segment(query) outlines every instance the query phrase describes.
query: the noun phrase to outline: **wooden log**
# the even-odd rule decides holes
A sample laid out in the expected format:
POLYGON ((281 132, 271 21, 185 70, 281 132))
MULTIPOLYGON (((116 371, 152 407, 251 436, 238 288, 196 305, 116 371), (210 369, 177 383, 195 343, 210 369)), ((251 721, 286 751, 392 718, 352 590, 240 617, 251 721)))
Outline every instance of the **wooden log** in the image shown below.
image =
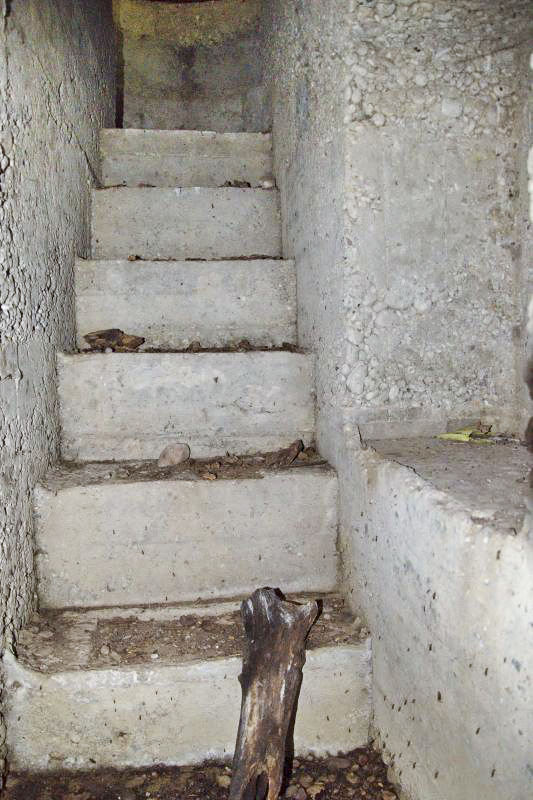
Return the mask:
POLYGON ((241 712, 233 765, 233 772, 229 800, 277 800, 282 783, 288 732, 292 722, 302 678, 302 669, 305 662, 305 639, 318 614, 317 602, 310 602, 302 605, 286 601, 280 591, 262 587, 256 591, 240 606, 246 636, 242 673, 239 680, 242 688, 241 712))

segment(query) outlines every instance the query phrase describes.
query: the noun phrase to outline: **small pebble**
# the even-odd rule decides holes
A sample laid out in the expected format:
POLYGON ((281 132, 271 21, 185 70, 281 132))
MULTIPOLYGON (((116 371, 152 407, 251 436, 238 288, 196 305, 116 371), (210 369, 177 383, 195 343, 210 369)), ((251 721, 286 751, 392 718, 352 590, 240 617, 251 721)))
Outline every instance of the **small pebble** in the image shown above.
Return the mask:
POLYGON ((188 444, 184 443, 174 443, 165 447, 159 457, 158 462, 158 467, 165 467, 177 465, 186 461, 190 458, 190 448, 188 444))
POLYGON ((110 651, 110 649, 108 645, 102 645, 102 646, 100 649, 100 654, 104 656, 105 656, 109 655, 110 651))

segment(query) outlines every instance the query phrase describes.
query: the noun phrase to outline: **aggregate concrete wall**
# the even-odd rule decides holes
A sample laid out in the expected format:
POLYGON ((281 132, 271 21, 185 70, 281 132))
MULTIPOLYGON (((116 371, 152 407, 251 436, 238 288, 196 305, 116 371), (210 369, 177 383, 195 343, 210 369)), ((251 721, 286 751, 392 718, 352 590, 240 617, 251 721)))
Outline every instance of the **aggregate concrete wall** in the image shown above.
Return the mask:
MULTIPOLYGON (((111 123, 114 98, 114 37, 110 3, 62 0, 0 0, 0 260, 0 498, 0 645, 16 633, 32 603, 33 589, 31 491, 36 480, 59 451, 54 353, 57 347, 67 348, 74 345, 73 261, 76 255, 87 255, 89 244, 89 187, 97 168, 98 129, 111 123)), ((0 721, 0 770, 1 774, 4 735, 0 721)))
POLYGON ((525 157, 529 135, 527 118, 529 3, 521 1, 481 3, 437 1, 299 3, 271 0, 265 11, 265 24, 272 51, 267 58, 267 84, 273 98, 275 164, 285 218, 285 255, 297 259, 300 340, 318 351, 319 429, 336 428, 343 422, 360 424, 369 436, 425 433, 451 421, 482 416, 503 428, 519 431, 525 418, 523 382, 526 283, 532 248, 527 228, 525 157))
POLYGON ((223 131, 264 131, 270 127, 263 88, 262 54, 264 45, 259 24, 261 0, 220 0, 198 4, 153 3, 146 0, 115 0, 115 15, 122 34, 123 114, 123 127, 162 129, 178 128, 223 131))
POLYGON ((433 434, 463 421, 482 418, 498 427, 521 433, 526 414, 523 374, 526 338, 525 311, 531 244, 527 221, 525 158, 530 134, 527 117, 527 42, 531 26, 529 2, 435 2, 350 0, 329 3, 269 0, 263 15, 271 51, 267 56, 267 87, 273 98, 274 165, 282 202, 284 256, 296 259, 299 343, 317 353, 317 425, 320 450, 338 470, 346 587, 353 605, 368 617, 374 641, 376 722, 390 759, 399 755, 414 774, 399 777, 413 800, 462 800, 471 797, 524 799, 526 780, 524 696, 531 690, 527 675, 503 660, 511 650, 525 652, 527 590, 533 566, 524 542, 505 541, 508 559, 491 597, 481 582, 494 552, 480 541, 469 551, 467 521, 434 518, 447 529, 432 553, 422 551, 428 535, 420 522, 428 519, 423 500, 415 498, 398 523, 391 495, 398 486, 367 481, 357 435, 380 438, 433 434), (402 647, 420 650, 430 627, 411 612, 426 588, 411 575, 403 592, 385 590, 399 562, 416 546, 421 569, 427 559, 428 580, 447 592, 450 614, 431 619, 443 659, 434 673, 405 671, 402 647), (465 630, 473 632, 480 619, 476 602, 460 604, 469 583, 459 572, 471 556, 481 569, 472 578, 471 594, 487 599, 480 625, 497 626, 486 640, 485 664, 474 697, 468 699, 465 630), (424 715, 403 715, 396 702, 413 696, 410 687, 427 679, 424 715), (450 702, 438 702, 438 679, 445 679, 450 702), (436 764, 450 749, 460 769, 436 764), (485 740, 471 726, 479 709, 485 740), (397 531, 398 541, 383 542, 382 532, 397 531), (405 754, 417 741, 418 759, 405 754), (458 540, 453 542, 453 524, 461 522, 458 540), (437 732, 430 744, 425 734, 435 727, 437 732), (455 749, 462 740, 467 753, 455 749), (382 504, 384 517, 373 508, 382 504))

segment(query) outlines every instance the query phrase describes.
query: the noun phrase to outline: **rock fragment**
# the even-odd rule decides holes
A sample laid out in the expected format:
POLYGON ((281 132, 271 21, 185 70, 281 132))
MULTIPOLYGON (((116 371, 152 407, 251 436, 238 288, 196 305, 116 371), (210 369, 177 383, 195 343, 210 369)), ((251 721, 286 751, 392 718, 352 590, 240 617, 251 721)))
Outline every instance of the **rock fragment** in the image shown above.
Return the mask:
POLYGON ((158 459, 158 467, 165 467, 177 465, 189 460, 191 451, 189 445, 185 443, 172 443, 164 448, 158 459))

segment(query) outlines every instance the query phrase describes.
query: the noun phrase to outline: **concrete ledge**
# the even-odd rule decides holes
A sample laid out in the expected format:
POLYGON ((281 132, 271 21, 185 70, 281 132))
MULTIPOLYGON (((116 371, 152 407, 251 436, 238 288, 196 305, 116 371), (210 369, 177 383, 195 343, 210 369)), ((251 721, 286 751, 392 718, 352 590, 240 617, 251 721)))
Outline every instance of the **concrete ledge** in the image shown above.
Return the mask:
POLYGON ((270 352, 184 354, 180 353, 58 354, 58 371, 62 436, 62 455, 67 460, 117 460, 157 458, 166 445, 175 440, 190 442, 193 458, 227 452, 250 453, 286 447, 297 437, 308 443, 314 438, 313 356, 274 350, 270 352))
POLYGON ((250 133, 218 133, 206 131, 117 129, 103 129, 100 136, 101 172, 102 185, 106 187, 121 185, 133 187, 141 185, 161 187, 221 187, 228 181, 240 181, 250 183, 252 187, 260 186, 262 181, 272 176, 272 143, 270 134, 250 133))
POLYGON ((342 543, 347 585, 354 603, 361 603, 373 634, 374 720, 376 736, 408 796, 441 800, 476 798, 487 800, 523 800, 531 791, 531 771, 533 651, 531 612, 533 605, 533 541, 522 531, 527 487, 528 453, 518 445, 482 445, 426 440, 373 443, 375 448, 353 454, 350 469, 339 468, 341 479, 348 481, 352 498, 350 508, 342 508, 342 543))
POLYGON ((281 257, 281 229, 278 191, 274 190, 226 188, 111 188, 93 191, 92 214, 92 256, 98 259, 118 259, 137 256, 143 259, 206 259, 256 257, 281 257))
MULTIPOLYGON (((112 612, 131 621, 132 611, 118 609, 96 613, 65 614, 65 631, 56 630, 56 643, 51 649, 45 620, 38 624, 41 632, 34 638, 45 641, 41 653, 38 642, 32 653, 35 668, 7 652, 4 661, 6 685, 9 761, 14 770, 87 769, 113 767, 189 764, 200 763, 209 758, 229 759, 233 751, 240 709, 240 657, 197 657, 181 663, 179 656, 159 664, 157 635, 148 662, 124 664, 116 652, 117 664, 93 669, 82 664, 84 658, 102 660, 100 628, 112 612), (65 648, 72 652, 65 659, 65 648)), ((370 712, 370 642, 351 633, 349 623, 346 627, 350 643, 320 645, 308 651, 295 728, 296 755, 337 753, 368 743, 370 712)), ((179 627, 179 617, 185 612, 189 623, 192 609, 174 610, 175 617, 168 629, 179 627)), ((156 612, 150 624, 155 634, 161 614, 156 612)), ((152 641, 148 627, 147 640, 152 641)))
MULTIPOLYGON (((288 592, 329 592, 337 586, 337 484, 335 472, 327 467, 301 467, 263 474, 260 478, 212 481, 189 479, 120 482, 105 478, 87 485, 79 469, 77 485, 70 485, 69 468, 64 469, 65 481, 57 469, 50 488, 38 487, 35 495, 37 559, 40 604, 45 607, 88 606, 176 602, 205 598, 244 595, 261 585, 281 586, 288 592)), ((95 472, 89 463, 88 478, 95 472)))
POLYGON ((75 267, 77 328, 79 348, 87 347, 82 335, 92 331, 115 327, 145 337, 147 346, 169 349, 184 349, 193 341, 200 341, 204 347, 217 347, 247 339, 254 347, 279 346, 284 342, 296 343, 296 281, 293 261, 266 260, 192 262, 108 261, 78 260, 75 267))

